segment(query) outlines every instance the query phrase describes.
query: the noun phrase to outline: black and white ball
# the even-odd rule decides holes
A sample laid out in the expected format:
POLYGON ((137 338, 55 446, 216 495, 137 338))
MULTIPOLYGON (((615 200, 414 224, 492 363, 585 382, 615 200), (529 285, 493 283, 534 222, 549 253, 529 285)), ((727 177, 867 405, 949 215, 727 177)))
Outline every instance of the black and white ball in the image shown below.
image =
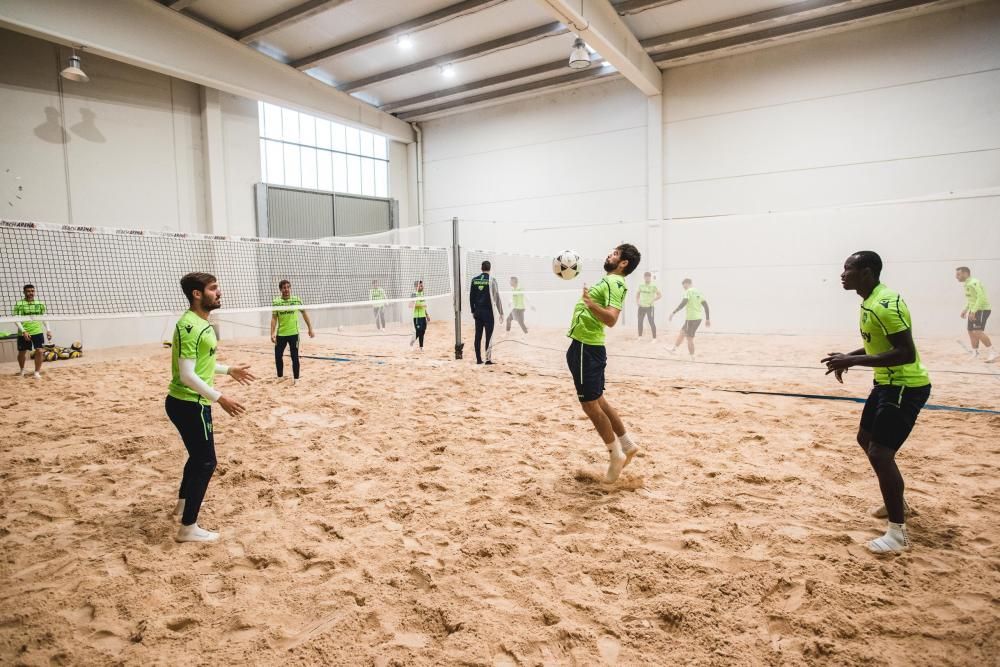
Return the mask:
POLYGON ((570 250, 564 250, 557 255, 553 260, 552 264, 553 272, 559 277, 565 280, 571 280, 578 276, 581 270, 581 259, 577 252, 570 250))

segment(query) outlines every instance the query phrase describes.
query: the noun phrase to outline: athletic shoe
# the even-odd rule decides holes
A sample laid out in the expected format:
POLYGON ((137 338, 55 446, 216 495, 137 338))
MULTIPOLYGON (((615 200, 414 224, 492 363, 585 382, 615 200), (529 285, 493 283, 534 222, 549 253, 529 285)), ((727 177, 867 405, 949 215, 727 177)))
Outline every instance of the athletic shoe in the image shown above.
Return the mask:
POLYGON ((35 372, 34 371, 33 376, 35 380, 40 380, 42 376, 41 375, 39 372, 35 372))
POLYGON ((216 542, 219 538, 219 533, 205 530, 201 528, 196 523, 189 526, 182 525, 179 529, 174 539, 178 542, 216 542))
POLYGON ((869 541, 866 546, 872 553, 879 554, 901 553, 909 550, 911 545, 905 527, 901 528, 890 527, 882 537, 869 541))

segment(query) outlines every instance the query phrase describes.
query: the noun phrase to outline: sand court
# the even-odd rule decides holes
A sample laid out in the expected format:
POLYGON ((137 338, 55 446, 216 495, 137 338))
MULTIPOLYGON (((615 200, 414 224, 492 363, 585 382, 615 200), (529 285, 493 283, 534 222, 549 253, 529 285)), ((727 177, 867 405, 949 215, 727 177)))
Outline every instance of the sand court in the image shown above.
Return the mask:
MULTIPOLYGON (((45 379, 46 401, 23 395, 24 380, 7 377, 1 384, 3 443, 3 662, 94 664, 165 662, 363 664, 649 664, 651 655, 664 664, 987 664, 997 650, 998 484, 1000 415, 926 410, 899 458, 917 514, 909 522, 914 548, 899 557, 877 558, 862 546, 882 529, 865 511, 879 500, 877 487, 853 438, 861 404, 719 392, 727 384, 771 390, 862 395, 862 371, 836 391, 817 363, 812 371, 786 369, 774 379, 754 368, 611 357, 609 390, 644 447, 615 486, 601 483, 606 455, 578 408, 559 355, 500 342, 491 370, 448 361, 447 327, 432 324, 426 354, 418 356, 400 339, 321 334, 302 353, 353 359, 348 362, 304 361, 303 379, 296 388, 268 377, 265 339, 227 340, 222 361, 251 360, 265 378, 244 390, 249 412, 239 420, 216 415, 218 465, 200 522, 223 533, 215 545, 176 544, 170 515, 184 453, 162 409, 168 351, 153 346, 98 352, 52 369, 45 379)), ((999 377, 986 374, 938 384, 932 403, 959 405, 965 395, 994 396, 999 377)), ((958 346, 948 340, 924 342, 931 365, 982 373, 982 366, 964 363, 958 346)), ((704 361, 738 362, 744 340, 721 334, 704 340, 704 361)), ((783 342, 782 359, 812 360, 827 342, 804 336, 783 342)), ((621 334, 612 351, 650 357, 652 347, 621 334)), ((532 334, 531 343, 557 349, 566 339, 556 330, 532 334)))

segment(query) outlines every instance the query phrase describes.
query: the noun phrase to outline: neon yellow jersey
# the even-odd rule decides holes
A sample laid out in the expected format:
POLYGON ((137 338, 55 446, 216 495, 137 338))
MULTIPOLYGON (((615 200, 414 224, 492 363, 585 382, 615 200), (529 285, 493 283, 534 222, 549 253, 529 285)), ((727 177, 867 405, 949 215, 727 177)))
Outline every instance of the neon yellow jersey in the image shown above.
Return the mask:
POLYGON ((704 298, 699 291, 692 287, 685 292, 684 298, 687 299, 685 320, 700 320, 704 318, 704 310, 702 306, 704 298))
POLYGON ((424 291, 414 292, 411 294, 411 298, 415 299, 413 311, 413 318, 426 318, 426 303, 423 297, 424 291))
POLYGON ((513 289, 512 299, 513 309, 518 310, 525 310, 525 297, 523 288, 517 287, 513 289))
MULTIPOLYGON (((45 304, 38 300, 28 301, 23 299, 17 301, 12 312, 13 316, 37 317, 45 314, 46 310, 45 304)), ((43 328, 41 322, 32 320, 21 323, 22 329, 30 335, 37 335, 43 333, 43 328)))
POLYGON ((974 313, 985 310, 992 310, 985 289, 982 284, 978 279, 970 277, 965 281, 964 286, 967 303, 967 310, 974 313))
POLYGON ((643 282, 638 286, 639 302, 640 307, 649 307, 654 305, 658 289, 655 283, 648 283, 643 282))
POLYGON ((195 374, 211 387, 214 383, 217 341, 214 330, 208 322, 189 310, 180 319, 175 326, 172 345, 172 377, 167 394, 177 399, 205 404, 210 404, 209 400, 204 398, 198 393, 181 382, 179 370, 179 358, 195 359, 195 374))
MULTIPOLYGON (((371 290, 370 295, 370 300, 377 302, 384 301, 386 298, 386 294, 382 287, 376 287, 371 290)), ((380 303, 375 303, 374 306, 377 307, 381 307, 384 305, 380 303)))
MULTIPOLYGON (((893 349, 887 335, 903 332, 912 328, 912 320, 907 306, 898 293, 879 283, 871 295, 862 302, 860 316, 860 327, 864 350, 869 355, 881 354, 893 349)), ((908 364, 891 367, 875 367, 874 376, 876 384, 912 387, 921 387, 930 384, 929 371, 922 365, 918 351, 915 360, 908 364)))
MULTIPOLYGON (((574 309, 570 329, 567 335, 573 339, 588 345, 603 346, 605 342, 605 325, 596 318, 581 298, 577 303, 574 309)), ((592 300, 602 307, 611 307, 622 310, 628 288, 623 277, 616 274, 608 274, 595 285, 589 289, 588 293, 592 300)))
MULTIPOLYGON (((280 311, 273 311, 278 320, 276 335, 281 336, 290 336, 297 335, 299 331, 298 321, 300 310, 284 310, 280 311)), ((301 306, 302 302, 297 296, 291 296, 287 299, 276 297, 273 299, 272 306, 301 306)))

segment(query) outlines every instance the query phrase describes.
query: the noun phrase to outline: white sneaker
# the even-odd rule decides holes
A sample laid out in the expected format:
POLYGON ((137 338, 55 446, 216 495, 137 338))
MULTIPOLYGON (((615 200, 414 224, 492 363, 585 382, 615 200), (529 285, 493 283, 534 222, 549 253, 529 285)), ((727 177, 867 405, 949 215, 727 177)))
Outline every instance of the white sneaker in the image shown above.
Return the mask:
POLYGON ((179 529, 174 539, 178 542, 216 542, 219 538, 219 533, 205 530, 201 528, 196 523, 189 526, 182 525, 179 529))
POLYGON ((890 527, 882 537, 869 541, 866 546, 872 553, 879 554, 900 553, 909 550, 910 544, 905 526, 901 528, 890 527))
POLYGON ((992 346, 987 353, 985 360, 988 363, 996 361, 998 357, 998 354, 992 346))
POLYGON ((28 372, 22 368, 15 372, 15 376, 25 377, 26 373, 28 372))
POLYGON ((296 386, 298 382, 298 380, 297 378, 293 378, 292 381, 292 386, 296 386))
POLYGON ((41 375, 39 372, 35 372, 34 371, 33 376, 35 380, 40 380, 42 376, 41 375))
POLYGON ((615 441, 609 451, 609 466, 606 475, 605 482, 612 483, 618 480, 626 461, 626 455, 622 452, 619 443, 615 441))

